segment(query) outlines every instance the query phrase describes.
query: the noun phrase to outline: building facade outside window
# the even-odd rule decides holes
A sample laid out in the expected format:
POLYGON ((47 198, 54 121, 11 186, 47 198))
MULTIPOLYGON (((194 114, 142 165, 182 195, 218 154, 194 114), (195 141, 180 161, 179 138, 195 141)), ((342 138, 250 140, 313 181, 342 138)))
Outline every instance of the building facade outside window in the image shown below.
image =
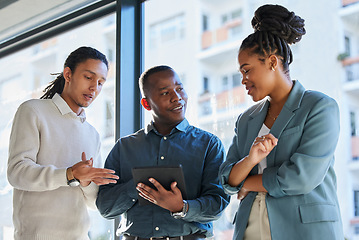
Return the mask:
MULTIPOLYGON (((186 81, 184 85, 189 97, 189 102, 186 116, 191 124, 215 134, 221 139, 227 149, 231 143, 234 132, 234 124, 239 114, 253 104, 252 100, 248 97, 241 83, 241 76, 238 72, 237 55, 242 39, 253 32, 250 22, 256 9, 261 5, 269 2, 264 0, 230 0, 226 1, 214 0, 176 0, 172 1, 160 0, 145 1, 145 68, 163 64, 169 65, 177 71, 186 75, 186 81), (181 29, 184 33, 183 37, 175 42, 170 42, 152 48, 151 42, 161 40, 155 40, 152 31, 153 26, 166 25, 166 21, 178 15, 183 16, 181 29)), ((336 99, 341 109, 341 135, 336 151, 336 162, 335 166, 338 180, 338 193, 340 204, 344 206, 357 206, 353 197, 353 191, 359 184, 359 166, 352 163, 359 147, 358 136, 352 136, 353 128, 357 123, 350 114, 349 106, 357 112, 359 108, 359 76, 356 72, 359 60, 359 51, 352 43, 357 42, 359 38, 359 27, 356 23, 359 1, 342 2, 321 0, 313 2, 308 0, 298 2, 285 0, 276 0, 269 3, 283 5, 305 19, 307 33, 301 42, 291 46, 294 57, 294 61, 290 68, 292 79, 298 79, 306 88, 321 91, 336 99), (349 52, 352 59, 338 59, 338 53, 349 52), (330 37, 336 41, 322 41, 323 36, 330 37), (352 117, 352 129, 349 128, 352 117), (344 38, 350 35, 350 40, 344 38), (349 79, 351 84, 346 86, 349 79), (329 33, 326 29, 333 29, 329 33)), ((239 203, 234 195, 231 203, 222 216, 215 224, 215 239, 222 240, 231 239, 233 227, 232 223, 234 214, 239 203)), ((342 207, 342 215, 345 234, 348 239, 353 240, 359 239, 356 222, 359 222, 354 210, 342 207)))
MULTIPOLYGON (((170 65, 180 74, 189 97, 189 107, 186 115, 191 124, 218 135, 228 150, 233 137, 235 120, 242 111, 253 104, 241 84, 241 76, 236 72, 238 68, 236 59, 241 40, 251 32, 250 21, 254 11, 258 6, 268 2, 263 0, 225 0, 152 0, 145 3, 145 68, 161 64, 170 65)), ((314 2, 307 0, 298 2, 285 0, 271 2, 284 5, 305 18, 307 26, 307 34, 299 44, 292 46, 294 61, 291 67, 291 75, 293 79, 299 79, 306 88, 323 91, 337 100, 341 111, 341 134, 336 153, 336 167, 338 182, 338 195, 341 206, 349 206, 342 209, 345 236, 351 240, 359 240, 358 192, 357 187, 359 183, 359 168, 355 161, 359 155, 359 138, 357 133, 359 101, 359 50, 357 44, 359 37, 359 26, 354 24, 358 11, 359 1, 352 0, 349 5, 339 1, 318 0, 314 2), (350 54, 338 60, 338 54, 345 52, 350 54), (324 35, 334 41, 320 41, 324 35)), ((27 99, 40 97, 42 89, 54 78, 51 74, 62 70, 64 58, 73 50, 82 45, 92 46, 105 53, 110 61, 110 72, 104 88, 96 101, 86 111, 89 122, 96 127, 102 137, 102 163, 95 163, 102 167, 107 154, 114 144, 114 102, 116 39, 115 15, 91 23, 18 52, 0 60, 0 149, 0 206, 0 240, 11 240, 13 233, 11 218, 12 212, 12 189, 6 179, 8 144, 12 119, 19 104, 27 99)), ((233 228, 233 216, 239 203, 234 195, 230 203, 220 220, 215 222, 215 240, 231 239, 233 228)), ((91 212, 92 224, 90 235, 92 240, 113 239, 116 226, 110 221, 104 219, 96 212, 91 212)), ((144 124, 148 122, 150 116, 146 113, 144 124)))
MULTIPOLYGON (((0 78, 0 153, 2 157, 0 164, 0 213, 0 240, 13 240, 12 210, 12 188, 7 181, 6 175, 9 138, 12 124, 12 120, 19 105, 26 100, 34 98, 39 98, 43 93, 43 89, 57 76, 52 76, 51 73, 57 73, 62 71, 64 62, 67 56, 74 50, 81 46, 90 46, 96 48, 107 56, 109 61, 109 71, 107 80, 100 94, 96 100, 86 111, 87 121, 95 127, 100 134, 102 143, 102 162, 97 162, 93 164, 98 167, 103 167, 106 158, 114 143, 114 98, 115 60, 113 55, 116 46, 115 39, 115 15, 113 14, 37 44, 9 56, 0 59, 0 70, 2 73, 0 78)), ((113 239, 114 233, 113 222, 105 219, 95 210, 89 210, 91 221, 91 229, 89 233, 91 240, 104 240, 113 239)))

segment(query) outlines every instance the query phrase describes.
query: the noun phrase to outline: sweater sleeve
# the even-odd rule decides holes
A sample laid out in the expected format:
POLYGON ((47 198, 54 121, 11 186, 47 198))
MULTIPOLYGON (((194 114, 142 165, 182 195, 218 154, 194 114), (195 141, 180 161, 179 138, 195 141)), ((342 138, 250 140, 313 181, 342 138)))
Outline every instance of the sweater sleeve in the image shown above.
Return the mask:
POLYGON ((9 145, 9 153, 7 174, 9 183, 15 188, 27 191, 44 191, 53 190, 67 185, 66 178, 66 168, 57 168, 52 165, 47 165, 45 166, 37 164, 37 156, 40 146, 40 136, 38 115, 34 108, 25 103, 20 106, 15 115, 13 122, 9 145))
POLYGON ((81 187, 82 192, 83 192, 86 205, 90 208, 95 210, 96 208, 97 210, 95 202, 97 197, 99 187, 94 183, 92 181, 88 186, 85 187, 81 187))

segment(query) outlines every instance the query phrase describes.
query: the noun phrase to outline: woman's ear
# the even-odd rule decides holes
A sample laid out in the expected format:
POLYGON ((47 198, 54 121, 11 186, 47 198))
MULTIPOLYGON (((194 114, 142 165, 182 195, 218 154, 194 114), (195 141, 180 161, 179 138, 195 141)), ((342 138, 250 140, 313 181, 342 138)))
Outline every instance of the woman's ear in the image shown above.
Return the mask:
POLYGON ((277 56, 273 54, 274 55, 270 55, 269 58, 269 68, 273 71, 275 71, 278 65, 278 60, 277 56))
POLYGON ((145 109, 150 111, 151 109, 151 108, 146 98, 142 98, 141 100, 141 104, 145 109))
POLYGON ((63 76, 65 80, 65 82, 70 82, 71 77, 72 73, 71 69, 69 67, 65 67, 63 71, 63 76))

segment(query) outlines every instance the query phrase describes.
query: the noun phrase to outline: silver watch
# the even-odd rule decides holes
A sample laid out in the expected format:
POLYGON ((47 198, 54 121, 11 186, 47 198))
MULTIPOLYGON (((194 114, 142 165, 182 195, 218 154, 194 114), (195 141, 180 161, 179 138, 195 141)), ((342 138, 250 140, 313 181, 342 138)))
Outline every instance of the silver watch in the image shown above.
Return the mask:
POLYGON ((72 173, 72 168, 70 167, 68 168, 67 168, 66 172, 67 180, 67 184, 72 187, 76 187, 80 185, 80 184, 79 180, 74 177, 72 173))
POLYGON ((172 216, 177 219, 184 218, 186 215, 188 211, 188 204, 186 200, 183 200, 183 202, 184 204, 181 212, 171 212, 171 216, 172 216))

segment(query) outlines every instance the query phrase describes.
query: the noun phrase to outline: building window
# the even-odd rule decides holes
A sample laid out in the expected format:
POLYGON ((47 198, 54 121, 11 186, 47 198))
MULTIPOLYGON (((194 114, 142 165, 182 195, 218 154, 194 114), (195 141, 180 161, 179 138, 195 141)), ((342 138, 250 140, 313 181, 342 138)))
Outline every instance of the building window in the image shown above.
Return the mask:
POLYGON ((348 55, 346 56, 350 56, 351 51, 350 42, 350 38, 347 36, 346 35, 344 40, 345 48, 345 53, 348 55))
MULTIPOLYGON (((11 122, 19 105, 23 102, 30 99, 38 99, 43 93, 43 89, 57 77, 50 74, 52 73, 62 72, 64 61, 70 52, 81 46, 85 45, 94 47, 104 53, 115 53, 116 42, 115 44, 116 29, 114 25, 112 32, 107 32, 103 27, 105 22, 108 23, 111 18, 116 19, 115 13, 106 17, 96 20, 67 32, 58 35, 0 59, 0 70, 3 74, 0 77, 0 125, 0 153, 4 160, 8 158, 8 141, 11 129, 11 122), (93 38, 93 32, 98 32, 97 36, 93 38)), ((98 131, 102 140, 101 153, 102 159, 94 164, 98 167, 103 167, 106 157, 113 146, 113 135, 114 123, 113 119, 114 107, 114 87, 115 71, 114 67, 110 67, 106 83, 103 88, 103 91, 92 105, 85 110, 87 121, 93 125, 98 131)), ((12 188, 6 178, 6 171, 2 171, 6 167, 7 161, 0 161, 0 202, 5 206, 0 209, 0 239, 12 239, 13 234, 12 213, 12 188)), ((89 233, 90 239, 113 239, 114 233, 113 223, 103 218, 98 211, 89 211, 92 226, 89 233)), ((113 54, 109 54, 108 60, 110 66, 115 66, 116 64, 113 54)))
POLYGON ((242 74, 238 73, 236 73, 232 75, 233 87, 236 87, 241 85, 242 78, 242 74))
POLYGON ((156 48, 160 46, 163 46, 163 44, 167 44, 175 42, 175 41, 184 39, 185 35, 185 26, 184 15, 182 14, 160 22, 152 25, 149 27, 150 43, 151 48, 156 48))
POLYGON ((359 190, 355 190, 354 193, 354 215, 355 217, 359 217, 359 190))
POLYGON ((222 22, 223 26, 228 20, 228 17, 225 13, 225 15, 222 15, 221 19, 222 17, 222 22))
POLYGON ((114 105, 113 101, 106 101, 105 104, 105 136, 106 138, 115 136, 114 135, 114 105))
POLYGON ((115 61, 115 53, 113 49, 108 49, 107 57, 109 61, 115 61))
POLYGON ((209 28, 209 22, 208 22, 209 20, 207 15, 202 15, 202 31, 204 32, 208 30, 209 28))
POLYGON ((221 16, 221 20, 223 25, 235 20, 240 19, 242 15, 242 9, 238 9, 236 10, 235 10, 231 12, 224 14, 221 16))
POLYGON ((231 18, 233 19, 237 19, 241 17, 242 15, 242 9, 238 9, 234 11, 231 13, 231 18))
POLYGON ((222 90, 225 91, 229 89, 229 83, 228 76, 223 76, 222 79, 222 85, 221 83, 222 87, 222 90))
POLYGON ((351 111, 350 114, 351 130, 351 136, 356 136, 356 116, 355 112, 351 111))
POLYGON ((207 77, 203 77, 203 90, 204 88, 203 92, 205 93, 209 92, 209 78, 207 77))

